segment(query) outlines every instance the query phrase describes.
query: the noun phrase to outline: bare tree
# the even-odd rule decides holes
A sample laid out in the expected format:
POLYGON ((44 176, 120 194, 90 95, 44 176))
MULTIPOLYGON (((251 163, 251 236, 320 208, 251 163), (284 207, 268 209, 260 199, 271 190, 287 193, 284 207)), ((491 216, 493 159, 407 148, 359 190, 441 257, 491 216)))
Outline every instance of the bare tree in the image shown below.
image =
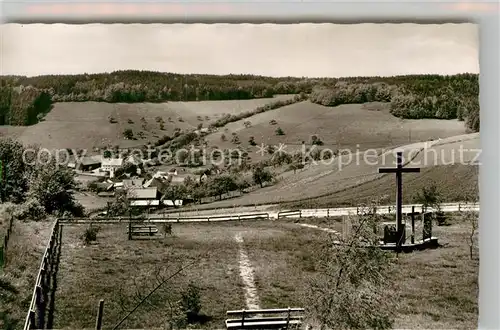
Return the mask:
POLYGON ((393 291, 390 273, 392 262, 392 256, 378 247, 378 238, 373 231, 379 220, 374 211, 365 209, 358 217, 351 217, 352 227, 349 234, 342 237, 332 234, 317 254, 318 260, 317 275, 311 281, 306 303, 309 308, 309 319, 314 323, 319 323, 321 329, 390 329, 393 324, 394 310, 396 298, 393 291))
POLYGON ((159 320, 164 318, 164 324, 166 329, 182 329, 186 327, 188 323, 188 314, 183 305, 183 301, 176 298, 177 293, 166 285, 168 281, 179 274, 184 269, 194 264, 194 261, 176 271, 173 271, 163 267, 156 267, 143 276, 137 276, 131 279, 132 283, 124 283, 122 288, 118 291, 118 302, 125 317, 114 327, 116 329, 132 315, 140 305, 146 305, 150 313, 154 313, 159 320), (165 310, 168 310, 167 315, 165 315, 165 310))
POLYGON ((476 239, 478 227, 478 220, 479 216, 478 212, 470 208, 478 203, 478 187, 474 186, 470 191, 465 193, 465 205, 462 205, 462 209, 461 211, 462 215, 462 219, 470 226, 467 235, 467 240, 469 247, 470 259, 473 260, 474 258, 474 248, 476 245, 476 239))

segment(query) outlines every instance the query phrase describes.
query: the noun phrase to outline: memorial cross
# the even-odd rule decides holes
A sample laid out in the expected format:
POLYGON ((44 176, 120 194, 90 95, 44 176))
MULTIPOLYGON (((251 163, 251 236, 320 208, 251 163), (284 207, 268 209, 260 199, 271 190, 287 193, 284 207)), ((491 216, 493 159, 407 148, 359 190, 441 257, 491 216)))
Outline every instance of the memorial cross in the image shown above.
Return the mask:
POLYGON ((420 172, 420 168, 403 168, 402 152, 397 152, 397 166, 394 168, 379 168, 379 173, 396 173, 396 184, 397 188, 396 195, 396 222, 397 226, 396 229, 399 235, 401 234, 400 231, 402 227, 402 173, 416 173, 420 172))

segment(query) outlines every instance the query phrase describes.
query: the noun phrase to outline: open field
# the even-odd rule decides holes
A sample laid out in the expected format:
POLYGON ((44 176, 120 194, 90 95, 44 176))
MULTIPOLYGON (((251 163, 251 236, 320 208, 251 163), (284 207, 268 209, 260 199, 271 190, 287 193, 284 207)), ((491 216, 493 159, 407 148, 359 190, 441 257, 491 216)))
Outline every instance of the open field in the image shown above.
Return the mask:
MULTIPOLYGON (((378 158, 375 153, 365 154, 361 152, 355 155, 345 155, 332 160, 310 165, 294 173, 289 171, 279 175, 280 180, 274 185, 263 188, 233 199, 225 200, 203 205, 193 206, 198 209, 221 207, 228 207, 269 203, 282 203, 315 198, 321 196, 327 196, 322 206, 328 206, 357 205, 361 199, 366 200, 370 196, 384 196, 392 201, 395 201, 394 175, 377 173, 379 167, 395 166, 395 158, 393 150, 384 152, 379 151, 378 158)), ((450 201, 460 200, 465 188, 477 186, 477 166, 469 165, 478 153, 476 149, 480 147, 478 133, 434 141, 435 146, 431 146, 418 153, 414 152, 423 149, 426 143, 417 143, 401 147, 405 161, 409 161, 410 156, 413 156, 413 161, 405 167, 422 167, 421 173, 410 173, 404 175, 405 191, 405 202, 411 202, 411 196, 424 185, 435 181, 442 184, 441 190, 445 198, 450 201), (473 150, 468 152, 463 152, 461 160, 459 153, 461 147, 473 150), (456 177, 462 178, 457 182, 456 177)))
MULTIPOLYGON (((153 240, 140 240, 128 241, 126 235, 126 225, 102 225, 96 243, 85 247, 80 238, 86 226, 64 226, 63 244, 56 300, 55 327, 60 328, 91 328, 95 321, 96 306, 99 299, 105 299, 104 328, 112 327, 126 314, 121 307, 121 303, 130 301, 137 287, 149 284, 150 290, 155 279, 154 270, 168 268, 169 275, 182 265, 196 260, 196 264, 186 269, 150 298, 150 302, 137 310, 122 326, 129 328, 142 328, 163 326, 169 314, 168 300, 174 298, 189 281, 193 281, 202 288, 202 311, 209 321, 202 328, 222 328, 226 310, 245 307, 245 290, 238 266, 238 245, 234 237, 240 235, 252 267, 256 289, 256 300, 261 308, 271 308, 293 306, 303 306, 308 284, 307 280, 315 271, 314 256, 321 243, 329 236, 320 230, 300 227, 293 221, 246 221, 242 223, 235 222, 173 225, 174 236, 153 240)), ((397 328, 475 328, 477 317, 477 278, 478 262, 469 260, 466 236, 468 226, 456 220, 450 227, 434 227, 434 233, 445 246, 436 250, 416 252, 399 256, 395 275, 401 299, 398 309, 397 328)), ((327 227, 326 220, 318 219, 314 224, 327 227)), ((340 221, 334 221, 333 228, 339 229, 340 221)), ((313 223, 305 219, 301 223, 313 223)))
MULTIPOLYGON (((253 136, 257 145, 264 144, 278 145, 282 143, 287 144, 287 150, 300 149, 302 141, 310 142, 311 135, 315 134, 324 142, 324 146, 332 148, 347 148, 353 150, 359 145, 360 150, 365 150, 371 148, 382 148, 407 144, 408 143, 448 137, 465 133, 464 123, 456 120, 439 120, 433 119, 411 120, 403 120, 395 117, 389 113, 386 104, 376 103, 342 105, 335 107, 327 107, 305 101, 274 110, 258 114, 246 119, 227 124, 224 129, 207 137, 209 145, 216 145, 222 148, 230 148, 235 146, 230 143, 230 137, 233 132, 238 135, 242 145, 249 146, 248 139, 253 136), (280 126, 286 135, 277 136, 275 132, 276 128, 280 126), (250 121, 253 125, 247 129, 244 124, 245 121, 250 121), (225 134, 228 138, 226 142, 221 141, 221 134, 225 134), (276 119, 277 124, 272 126, 269 122, 276 119)), ((258 150, 254 146, 251 150, 258 150)))
POLYGON ((294 95, 278 95, 273 98, 247 100, 152 103, 139 103, 135 104, 94 102, 66 102, 56 103, 43 121, 32 126, 22 127, 0 126, 0 135, 13 137, 25 144, 39 144, 45 148, 52 149, 70 148, 91 150, 95 147, 100 147, 118 145, 122 147, 131 147, 143 145, 149 141, 154 141, 166 134, 172 136, 175 128, 183 129, 194 129, 201 122, 205 127, 225 114, 235 114, 253 110, 258 107, 280 100, 291 99, 294 95), (131 128, 137 138, 138 132, 144 131, 144 139, 132 140, 124 140, 122 133, 127 128, 131 128), (164 119, 164 130, 160 130, 160 124, 154 120, 158 115, 164 119), (109 123, 109 117, 115 118, 117 123, 109 123), (142 116, 146 121, 146 129, 143 129, 142 116), (202 121, 197 120, 198 115, 202 117, 202 121), (128 123, 129 118, 133 123, 128 123), (208 121, 205 116, 209 117, 208 121))
POLYGON ((84 233, 86 226, 64 226, 64 231, 56 307, 56 328, 91 328, 95 321, 96 305, 100 298, 105 300, 104 328, 113 327, 126 313, 119 304, 121 300, 129 303, 125 306, 129 310, 134 307, 131 301, 137 288, 133 281, 149 286, 151 291, 156 280, 155 271, 160 270, 165 271, 164 275, 172 274, 182 266, 194 261, 196 263, 174 278, 161 290, 152 297, 152 304, 147 304, 134 313, 123 326, 129 328, 150 328, 163 326, 170 314, 168 299, 178 299, 179 292, 190 280, 202 288, 203 313, 214 318, 204 326, 211 328, 221 326, 227 309, 244 306, 238 268, 237 244, 232 238, 242 228, 237 226, 215 225, 197 225, 175 226, 173 230, 174 236, 158 240, 127 240, 126 225, 102 225, 96 242, 90 246, 83 246, 80 236, 84 233))

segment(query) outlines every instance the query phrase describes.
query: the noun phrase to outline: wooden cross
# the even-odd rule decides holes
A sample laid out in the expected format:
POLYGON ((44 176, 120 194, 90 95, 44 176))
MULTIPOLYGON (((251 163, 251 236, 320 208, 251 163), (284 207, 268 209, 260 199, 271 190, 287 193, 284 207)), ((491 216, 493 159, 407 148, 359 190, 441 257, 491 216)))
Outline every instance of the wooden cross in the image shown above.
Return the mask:
POLYGON ((420 168, 403 168, 402 152, 397 152, 397 168, 379 168, 379 173, 396 173, 396 184, 397 188, 396 197, 396 221, 397 225, 396 229, 399 235, 399 233, 402 227, 402 173, 416 173, 420 172, 420 168))

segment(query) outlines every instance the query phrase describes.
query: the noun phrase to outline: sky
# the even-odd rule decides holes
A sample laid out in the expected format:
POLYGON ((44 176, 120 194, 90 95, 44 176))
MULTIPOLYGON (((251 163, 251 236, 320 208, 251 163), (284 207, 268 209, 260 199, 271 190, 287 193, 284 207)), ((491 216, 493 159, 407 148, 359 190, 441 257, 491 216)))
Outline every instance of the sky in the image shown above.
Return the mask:
POLYGON ((354 24, 350 25, 330 24, 300 24, 288 25, 266 24, 99 24, 76 25, 54 24, 4 24, 0 26, 1 48, 0 70, 2 75, 25 75, 97 73, 131 69, 179 73, 218 74, 253 74, 271 76, 327 77, 364 76, 386 76, 410 74, 436 74, 479 73, 479 40, 477 24, 462 24, 354 24))

